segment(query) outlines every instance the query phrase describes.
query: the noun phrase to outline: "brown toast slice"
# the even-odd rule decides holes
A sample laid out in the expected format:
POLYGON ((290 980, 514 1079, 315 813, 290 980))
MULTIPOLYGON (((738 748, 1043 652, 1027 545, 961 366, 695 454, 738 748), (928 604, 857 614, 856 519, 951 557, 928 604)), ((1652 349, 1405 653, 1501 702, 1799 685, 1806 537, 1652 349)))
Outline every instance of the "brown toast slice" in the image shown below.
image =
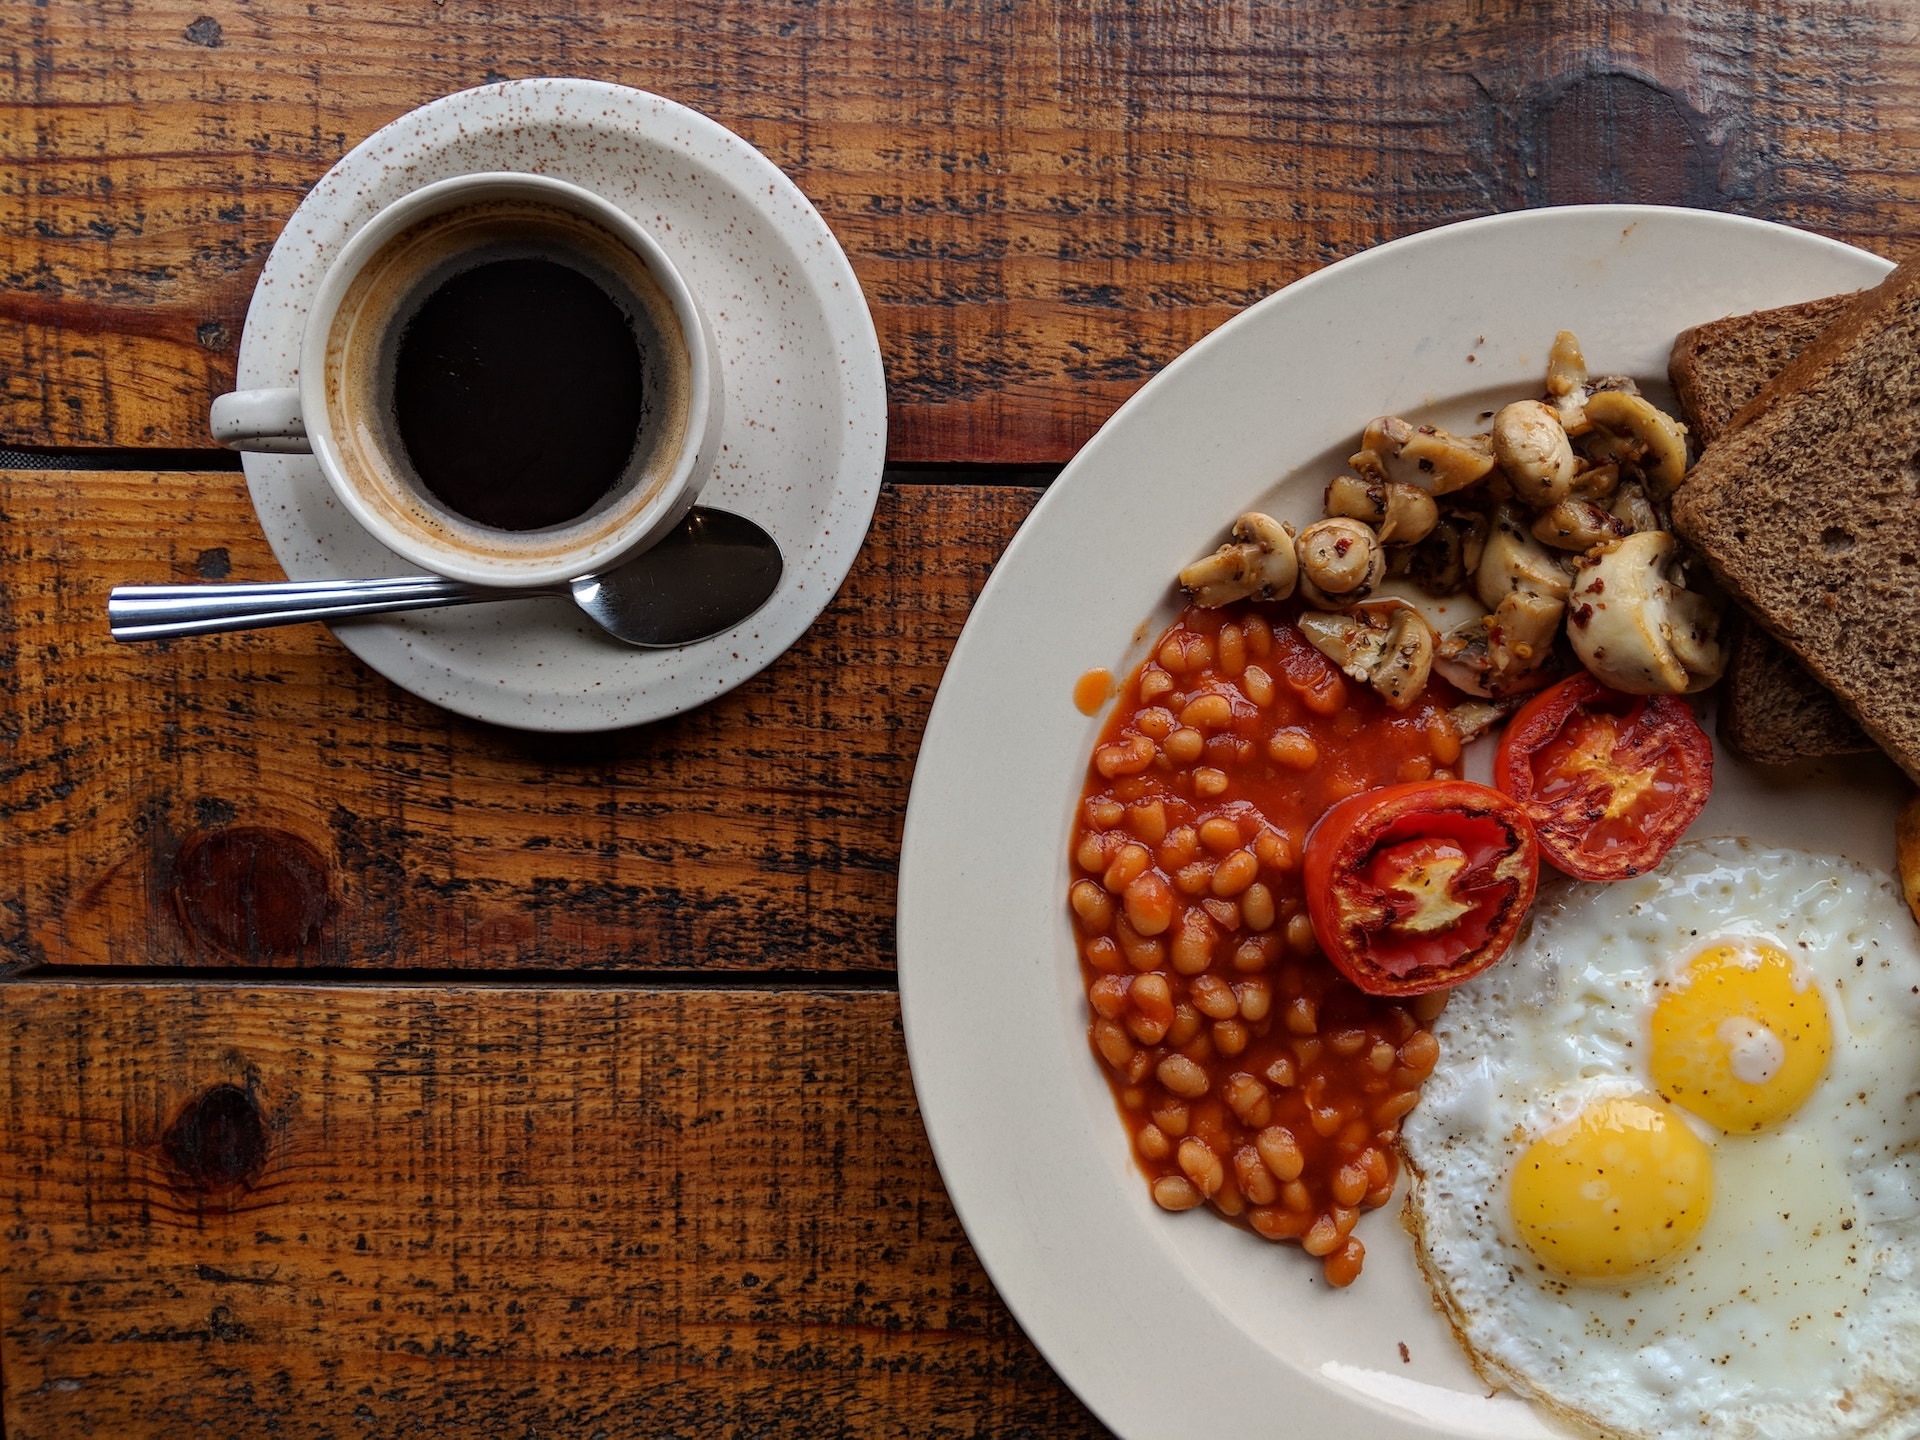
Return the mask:
POLYGON ((1750 621, 1742 626, 1734 643, 1720 697, 1718 729, 1721 740, 1738 755, 1761 764, 1779 765, 1873 750, 1873 744, 1837 701, 1786 648, 1750 621))
MULTIPOLYGON (((1781 764, 1869 751, 1874 745, 1828 690, 1763 629, 1748 624, 1735 642, 1720 700, 1719 736, 1737 754, 1760 763, 1781 764)), ((1845 294, 1708 322, 1685 331, 1674 342, 1668 372, 1690 433, 1704 449, 1718 439, 1741 408, 1754 398, 1764 383, 1827 327, 1854 297, 1845 294)))
POLYGON ((1920 779, 1920 260, 1911 260, 1851 302, 1740 410, 1691 473, 1672 503, 1675 527, 1708 561, 1721 583, 1834 694, 1865 732, 1912 776, 1920 779))
POLYGON ((1762 386, 1825 329, 1855 297, 1851 294, 1827 297, 1780 308, 1727 317, 1684 330, 1673 343, 1668 374, 1691 432, 1702 450, 1719 439, 1737 412, 1756 396, 1762 386))

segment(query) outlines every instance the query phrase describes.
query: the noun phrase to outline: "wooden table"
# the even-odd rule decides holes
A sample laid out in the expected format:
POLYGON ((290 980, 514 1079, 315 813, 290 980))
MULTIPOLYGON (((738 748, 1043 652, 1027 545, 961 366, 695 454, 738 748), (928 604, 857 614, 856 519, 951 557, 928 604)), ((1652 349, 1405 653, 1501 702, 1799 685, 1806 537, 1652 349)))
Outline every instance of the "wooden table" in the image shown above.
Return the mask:
POLYGON ((1555 7, 1519 0, 1194 4, 688 0, 680 6, 235 1, 88 6, 2 0, 0 38, 0 443, 47 467, 0 472, 0 935, 6 1067, 0 1358, 7 1435, 1068 1435, 1100 1432, 1001 1306, 947 1203, 913 1103, 893 982, 893 871, 919 730, 972 597, 1054 469, 1150 374, 1241 307, 1328 261, 1429 225, 1524 205, 1626 199, 1738 209, 1897 254, 1920 203, 1920 43, 1902 5, 1718 0, 1555 7), (229 386, 249 292, 280 227, 312 183, 359 138, 425 99, 492 79, 580 73, 654 90, 713 114, 786 168, 850 251, 886 350, 893 471, 854 575, 805 640, 741 691, 679 720, 590 740, 526 737, 454 719, 398 691, 316 628, 118 650, 104 636, 104 591, 116 579, 277 576, 232 460, 208 445, 207 402, 229 386))

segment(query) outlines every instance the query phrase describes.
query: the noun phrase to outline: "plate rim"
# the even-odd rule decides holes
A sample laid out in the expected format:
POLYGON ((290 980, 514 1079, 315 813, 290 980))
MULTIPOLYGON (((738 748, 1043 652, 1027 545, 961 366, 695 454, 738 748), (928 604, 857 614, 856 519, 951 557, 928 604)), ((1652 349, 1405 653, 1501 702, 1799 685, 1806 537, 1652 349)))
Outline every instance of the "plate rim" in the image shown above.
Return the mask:
MULTIPOLYGON (((1124 443, 1126 422, 1252 325, 1265 324, 1271 310, 1364 275, 1368 267, 1402 261, 1425 246, 1492 231, 1617 219, 1626 231, 1648 219, 1741 232, 1860 267, 1865 285, 1867 270, 1884 275, 1893 263, 1859 247, 1776 222, 1722 212, 1644 205, 1589 205, 1502 212, 1427 229, 1369 248, 1301 277, 1241 311, 1178 356, 1130 397, 1101 427, 1053 482, 996 564, 955 646, 925 727, 903 828, 897 897, 896 945, 903 1034, 923 1123, 944 1188, 981 1263, 1011 1313, 1059 1377, 1096 1416, 1119 1435, 1137 1434, 1104 1381, 1099 1361, 1082 1346, 1035 1323, 1031 1274, 1008 1266, 996 1255, 998 1236, 982 1241, 988 1187, 955 1170, 955 1148, 943 1134, 954 1122, 944 1117, 949 1097, 928 1083, 925 1055, 942 1018, 922 998, 916 926, 935 880, 922 875, 917 838, 938 821, 929 818, 935 770, 958 704, 956 688, 978 663, 973 652, 987 643, 975 621, 1021 569, 1024 543, 1043 531, 1084 474, 1096 471, 1109 447, 1124 443)), ((1410 1435, 1470 1434, 1475 1431, 1411 1423, 1408 1411, 1323 1384, 1317 1394, 1301 1394, 1301 1417, 1312 1411, 1410 1435)), ((1763 301, 1761 307, 1794 302, 1783 299, 1763 301)))

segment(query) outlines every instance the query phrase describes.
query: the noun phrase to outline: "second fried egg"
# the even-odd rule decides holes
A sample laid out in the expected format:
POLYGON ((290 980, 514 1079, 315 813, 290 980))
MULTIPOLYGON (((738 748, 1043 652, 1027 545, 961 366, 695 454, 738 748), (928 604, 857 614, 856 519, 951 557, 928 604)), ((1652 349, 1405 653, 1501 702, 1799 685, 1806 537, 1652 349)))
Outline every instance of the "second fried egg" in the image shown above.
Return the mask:
POLYGON ((1458 990, 1435 1028, 1443 1059, 1402 1136, 1415 1182, 1407 1211, 1436 1294, 1482 1373, 1586 1427, 1628 1435, 1778 1436, 1907 1434, 1920 1403, 1920 1118, 1920 938, 1884 876, 1837 859, 1720 840, 1682 846, 1654 873, 1609 885, 1571 885, 1541 902, 1531 934, 1499 965, 1458 990))

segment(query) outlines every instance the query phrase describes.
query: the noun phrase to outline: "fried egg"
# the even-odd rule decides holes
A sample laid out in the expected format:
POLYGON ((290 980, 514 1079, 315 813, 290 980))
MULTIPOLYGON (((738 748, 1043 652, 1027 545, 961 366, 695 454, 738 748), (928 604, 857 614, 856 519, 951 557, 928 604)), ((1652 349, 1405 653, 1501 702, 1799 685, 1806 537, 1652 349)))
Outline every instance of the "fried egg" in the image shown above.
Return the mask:
POLYGON ((1913 1435, 1920 1427, 1920 935, 1886 876, 1843 860, 1722 840, 1684 844, 1650 874, 1604 886, 1571 882, 1540 900, 1530 933, 1498 965, 1457 990, 1435 1028, 1443 1058, 1401 1137, 1413 1179, 1406 1216, 1436 1296, 1481 1374, 1583 1429, 1630 1436, 1776 1437, 1913 1435))

